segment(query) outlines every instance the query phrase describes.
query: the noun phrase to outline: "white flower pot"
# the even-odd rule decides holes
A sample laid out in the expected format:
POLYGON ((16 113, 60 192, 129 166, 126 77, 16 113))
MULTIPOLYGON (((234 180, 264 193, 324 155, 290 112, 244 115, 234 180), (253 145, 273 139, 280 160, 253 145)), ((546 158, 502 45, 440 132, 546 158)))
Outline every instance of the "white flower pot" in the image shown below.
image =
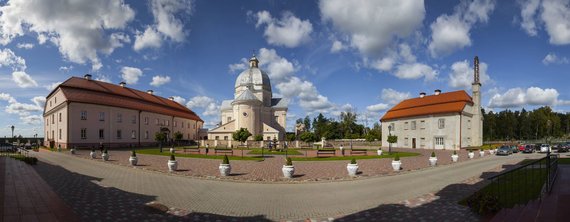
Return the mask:
POLYGON ((451 156, 453 162, 457 162, 459 157, 457 154, 451 156))
POLYGON ((479 151, 480 157, 484 157, 485 152, 483 151, 479 151))
POLYGON ((295 170, 293 165, 283 165, 282 170, 283 174, 285 178, 292 178, 294 174, 294 172, 295 170))
POLYGON ((219 169, 221 176, 229 176, 231 171, 231 165, 229 164, 220 164, 219 167, 219 169))
POLYGON ((377 154, 380 156, 381 156, 383 151, 381 150, 377 150, 377 154))
POLYGON ((96 152, 91 151, 90 153, 90 157, 93 159, 97 158, 96 157, 96 152))
POLYGON ((469 152, 468 155, 468 156, 470 159, 474 158, 474 153, 473 152, 469 152))
POLYGON ((129 159, 129 161, 132 166, 136 166, 138 161, 138 158, 135 156, 130 156, 129 159))
POLYGON ((70 149, 70 152, 73 156, 75 153, 75 149, 70 149))
POLYGON ((401 161, 394 161, 393 159, 392 164, 391 162, 394 171, 399 171, 401 168, 401 161))
POLYGON ((178 170, 177 169, 177 161, 175 160, 169 160, 168 163, 168 167, 170 172, 178 170))
POLYGON ((492 150, 489 150, 490 155, 493 155, 495 151, 496 150, 490 149, 492 150))
POLYGON ((358 164, 349 164, 351 163, 347 164, 347 169, 349 177, 350 176, 354 176, 352 177, 356 176, 356 174, 358 170, 358 164))
POLYGON ((102 154, 102 158, 104 161, 108 161, 109 159, 109 154, 108 153, 104 153, 102 154))
POLYGON ((436 166, 437 161, 437 157, 430 157, 429 160, 430 166, 436 166))
POLYGON ((170 153, 174 154, 175 152, 176 151, 172 148, 169 149, 170 153))

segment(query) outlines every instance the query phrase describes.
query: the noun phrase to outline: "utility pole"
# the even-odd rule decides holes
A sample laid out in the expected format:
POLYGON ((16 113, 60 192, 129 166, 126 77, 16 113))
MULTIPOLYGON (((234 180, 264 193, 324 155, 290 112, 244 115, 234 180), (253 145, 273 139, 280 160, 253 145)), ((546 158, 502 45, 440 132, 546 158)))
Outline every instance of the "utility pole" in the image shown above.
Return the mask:
POLYGON ((13 139, 14 137, 14 130, 15 126, 13 125, 9 128, 11 128, 12 136, 13 139))

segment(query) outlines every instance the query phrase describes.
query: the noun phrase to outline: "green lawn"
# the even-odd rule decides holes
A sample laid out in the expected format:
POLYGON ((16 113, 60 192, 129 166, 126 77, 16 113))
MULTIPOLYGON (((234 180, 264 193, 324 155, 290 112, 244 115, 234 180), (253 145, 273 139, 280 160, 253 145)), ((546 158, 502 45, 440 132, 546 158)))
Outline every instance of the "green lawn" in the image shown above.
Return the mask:
MULTIPOLYGON (((263 149, 263 154, 266 155, 285 155, 285 153, 284 151, 280 151, 274 150, 270 151, 267 149, 263 149)), ((262 152, 261 148, 250 148, 251 152, 250 150, 249 154, 256 155, 261 155, 262 153, 262 152)), ((287 149, 287 155, 302 155, 304 154, 300 152, 296 149, 287 149)))
POLYGON ((363 159, 371 159, 390 158, 394 158, 396 153, 397 154, 402 158, 407 157, 417 156, 421 154, 417 153, 405 152, 392 152, 392 154, 388 155, 387 151, 381 156, 375 155, 357 156, 341 156, 319 157, 292 157, 290 158, 294 161, 323 161, 344 160, 350 160, 353 158, 358 159, 356 160, 363 159))
MULTIPOLYGON (((159 155, 166 156, 170 156, 169 149, 170 148, 163 148, 163 152, 161 153, 158 148, 149 148, 151 149, 146 149, 136 150, 137 154, 159 155)), ((224 155, 215 155, 193 154, 189 154, 175 153, 176 158, 177 157, 197 158, 212 159, 223 159, 224 155)), ((239 152, 234 152, 234 156, 227 155, 230 160, 247 160, 260 161, 263 159, 259 157, 249 157, 247 156, 241 157, 241 153, 238 151, 239 152)), ((213 149, 209 149, 212 150, 209 152, 213 152, 213 149)))

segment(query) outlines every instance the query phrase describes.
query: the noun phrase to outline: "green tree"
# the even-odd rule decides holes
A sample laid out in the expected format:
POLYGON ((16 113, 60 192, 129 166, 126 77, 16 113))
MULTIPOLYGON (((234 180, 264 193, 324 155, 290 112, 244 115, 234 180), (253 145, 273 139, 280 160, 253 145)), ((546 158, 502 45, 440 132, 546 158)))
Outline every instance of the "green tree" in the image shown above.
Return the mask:
POLYGON ((310 132, 304 132, 299 136, 300 138, 300 140, 305 141, 303 142, 310 143, 316 141, 316 137, 315 137, 314 133, 310 132))
POLYGON ((293 133, 286 133, 286 140, 290 142, 294 141, 296 139, 296 135, 293 133))
POLYGON ((165 141, 166 139, 166 134, 163 132, 156 132, 155 135, 154 139, 156 140, 154 141, 161 143, 165 141))
POLYGON ((263 139, 263 135, 259 134, 255 136, 254 139, 256 141, 262 141, 263 139))
POLYGON ((240 129, 233 133, 232 134, 232 138, 237 141, 239 141, 243 144, 252 134, 245 128, 240 128, 240 129))
POLYGON ((305 125, 304 132, 307 132, 311 130, 311 124, 309 116, 306 116, 303 121, 304 127, 305 125))
POLYGON ((389 137, 388 135, 387 142, 391 144, 396 143, 397 143, 397 141, 398 137, 394 135, 390 135, 389 137))

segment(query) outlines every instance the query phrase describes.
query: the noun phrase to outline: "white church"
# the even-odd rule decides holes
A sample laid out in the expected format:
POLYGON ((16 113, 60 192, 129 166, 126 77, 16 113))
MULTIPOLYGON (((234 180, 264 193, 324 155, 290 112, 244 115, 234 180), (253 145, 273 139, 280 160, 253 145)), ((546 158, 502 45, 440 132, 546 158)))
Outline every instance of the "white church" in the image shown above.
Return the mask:
POLYGON ((215 128, 208 131, 208 139, 213 140, 232 140, 232 133, 241 128, 246 128, 252 135, 249 140, 258 135, 262 135, 264 140, 284 140, 285 136, 287 107, 288 105, 284 99, 278 98, 273 98, 271 85, 269 77, 264 71, 259 68, 259 62, 255 55, 249 60, 249 68, 243 71, 237 78, 235 84, 234 100, 224 100, 221 105, 221 124, 215 128))
POLYGON ((479 61, 477 56, 474 60, 474 81, 472 84, 472 96, 463 90, 442 93, 441 90, 435 90, 434 94, 428 95, 422 92, 417 98, 413 98, 402 101, 393 107, 381 118, 382 132, 382 147, 389 147, 387 140, 389 135, 394 135, 398 137, 397 143, 391 144, 392 147, 407 148, 437 149, 456 150, 467 147, 482 146, 483 130, 483 116, 481 110, 481 96, 480 92, 481 84, 479 80, 479 61))

